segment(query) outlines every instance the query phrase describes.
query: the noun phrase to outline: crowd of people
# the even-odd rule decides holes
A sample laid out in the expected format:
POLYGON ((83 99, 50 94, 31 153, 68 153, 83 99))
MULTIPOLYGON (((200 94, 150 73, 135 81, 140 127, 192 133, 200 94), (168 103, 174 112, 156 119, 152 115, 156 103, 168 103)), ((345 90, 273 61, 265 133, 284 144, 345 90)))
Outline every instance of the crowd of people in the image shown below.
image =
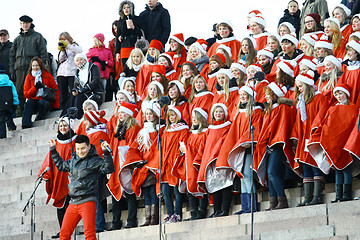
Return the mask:
MULTIPOLYGON (((170 13, 156 0, 148 0, 145 10, 138 16, 134 14, 134 4, 129 1, 120 2, 119 19, 111 23, 114 36, 106 49, 102 33, 94 35, 94 46, 85 54, 68 32, 59 35, 59 51, 55 79, 51 73, 51 62, 46 51, 46 41, 34 28, 31 17, 25 16, 20 17, 22 31, 10 48, 8 68, 0 69, 0 81, 7 74, 15 84, 19 99, 8 112, 12 113, 17 105, 23 117, 22 128, 32 127, 31 115, 37 111, 36 120, 43 119, 50 109, 62 109, 57 138, 50 141, 51 149, 41 168, 40 173, 49 165, 51 170, 44 175, 49 196, 57 210, 61 231, 53 237, 68 239, 80 218, 86 219, 85 234, 88 239, 94 239, 95 232, 122 229, 121 210, 128 209, 127 228, 137 227, 137 198, 144 198, 146 221, 141 226, 155 225, 162 221, 169 223, 206 218, 209 204, 214 205, 214 211, 209 217, 229 216, 234 193, 239 193, 242 208, 236 215, 258 210, 257 189, 269 187, 269 211, 289 207, 284 189, 302 184, 305 198, 298 206, 320 204, 325 183, 335 177, 336 202, 352 200, 352 178, 358 173, 357 162, 360 158, 358 124, 360 101, 359 87, 360 65, 360 1, 344 0, 329 13, 326 0, 306 0, 301 10, 296 0, 289 1, 275 33, 266 32, 266 22, 260 10, 252 10, 247 17, 249 35, 238 41, 233 33, 233 26, 230 20, 224 20, 213 25, 214 37, 206 40, 194 37, 184 38, 183 32, 171 35, 170 13), (107 230, 104 217, 106 197, 112 195, 112 227, 107 230), (104 154, 105 162, 97 166, 94 175, 83 161, 104 154), (102 103, 115 99, 116 103, 111 118, 106 120, 104 111, 99 109, 102 103), (191 218, 182 220, 183 201, 188 198, 191 218), (163 197, 167 214, 164 219, 159 219, 159 197, 163 197), (46 89, 56 89, 52 101, 44 97, 46 89), (74 119, 82 120, 79 127, 74 130, 74 119), (162 152, 158 147, 159 135, 162 140, 162 152), (88 207, 92 209, 91 214, 81 212, 88 207), (113 166, 108 162, 110 153, 113 159, 113 166), (164 47, 167 42, 170 46, 167 52, 164 47), (99 181, 92 181, 95 174, 99 181), (161 182, 158 175, 161 166, 161 182)), ((0 41, 8 31, 0 30, 0 41)), ((7 41, 1 41, 2 46, 9 45, 7 41)), ((9 118, 4 119, 4 125, 10 122, 9 118)))

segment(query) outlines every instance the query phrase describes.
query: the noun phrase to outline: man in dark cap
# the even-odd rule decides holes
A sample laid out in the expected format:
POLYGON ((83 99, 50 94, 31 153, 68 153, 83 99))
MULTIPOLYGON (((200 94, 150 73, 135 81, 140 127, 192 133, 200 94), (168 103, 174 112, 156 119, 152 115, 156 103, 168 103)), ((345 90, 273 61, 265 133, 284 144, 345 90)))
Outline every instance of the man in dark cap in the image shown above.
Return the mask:
POLYGON ((5 67, 5 72, 10 78, 9 67, 9 55, 12 44, 9 40, 9 34, 7 30, 6 29, 2 29, 1 31, 0 29, 0 64, 3 64, 5 67))
POLYGON ((10 56, 9 71, 12 79, 15 83, 17 91, 19 98, 19 107, 17 110, 17 116, 22 116, 25 100, 23 92, 24 81, 28 71, 31 59, 35 56, 40 57, 45 64, 48 58, 47 50, 46 46, 46 42, 43 36, 39 33, 34 30, 33 19, 26 15, 19 17, 21 29, 19 36, 15 38, 12 46, 10 52, 10 56))
POLYGON ((214 34, 214 36, 213 37, 206 40, 206 42, 208 43, 208 47, 210 50, 210 48, 216 41, 218 39, 220 40, 219 34, 218 34, 216 26, 217 26, 217 23, 215 23, 214 25, 213 23, 213 27, 212 30, 214 34))

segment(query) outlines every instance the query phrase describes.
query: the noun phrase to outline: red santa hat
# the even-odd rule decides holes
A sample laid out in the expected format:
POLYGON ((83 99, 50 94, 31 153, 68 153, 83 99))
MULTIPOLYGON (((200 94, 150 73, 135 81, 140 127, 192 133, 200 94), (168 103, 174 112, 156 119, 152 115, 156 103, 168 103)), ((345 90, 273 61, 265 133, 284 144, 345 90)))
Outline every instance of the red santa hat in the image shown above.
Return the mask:
POLYGON ((222 63, 226 65, 226 59, 224 55, 220 53, 216 53, 215 55, 219 57, 222 62, 222 63))
POLYGON ((333 44, 328 40, 323 38, 319 38, 321 39, 317 41, 316 42, 314 46, 314 49, 319 48, 324 48, 328 49, 333 50, 333 44))
POLYGON ((203 39, 198 39, 197 41, 190 46, 191 47, 189 48, 194 47, 198 48, 200 52, 204 55, 207 53, 208 47, 208 43, 203 39))
POLYGON ((222 69, 218 70, 217 75, 216 75, 218 79, 219 74, 226 74, 224 75, 228 76, 229 79, 232 79, 233 77, 233 75, 230 69, 220 68, 222 69))
POLYGON ((349 47, 353 48, 359 55, 360 53, 360 42, 355 40, 350 40, 352 41, 348 42, 346 46, 349 47))
POLYGON ((178 88, 180 92, 181 95, 183 95, 185 91, 185 89, 183 83, 182 83, 178 80, 174 80, 169 82, 169 87, 171 83, 172 84, 175 84, 178 88))
POLYGON ((296 61, 292 60, 289 61, 285 60, 281 60, 277 65, 278 69, 279 68, 287 74, 292 77, 294 77, 294 71, 297 64, 296 61))
POLYGON ((259 24, 265 27, 266 27, 266 23, 264 17, 263 19, 262 15, 257 15, 255 16, 250 18, 249 23, 254 22, 259 24))
POLYGON ((298 75, 295 80, 298 81, 302 82, 308 85, 313 86, 314 84, 314 79, 313 79, 315 74, 314 73, 314 72, 310 70, 309 69, 306 73, 298 75))
POLYGON ((213 105, 211 109, 211 116, 213 116, 214 112, 217 107, 219 107, 223 108, 225 115, 225 119, 227 119, 228 115, 228 110, 225 104, 221 103, 217 103, 213 104, 213 105))
POLYGON ((350 95, 350 89, 349 85, 345 84, 337 84, 333 90, 333 92, 334 96, 336 91, 341 91, 345 93, 348 97, 349 99, 350 95))
POLYGON ((101 118, 105 116, 106 112, 103 110, 99 111, 89 110, 91 111, 86 111, 84 114, 84 118, 85 116, 87 120, 94 126, 95 126, 99 123, 101 118))
POLYGON ((173 65, 174 63, 173 56, 174 58, 175 52, 164 52, 166 53, 162 53, 158 56, 161 57, 163 57, 167 59, 169 63, 169 65, 173 65))
POLYGON ((102 43, 104 43, 105 38, 103 34, 101 33, 96 34, 93 38, 99 39, 98 40, 102 43))
POLYGON ((334 22, 338 27, 340 30, 340 23, 338 19, 336 18, 327 18, 324 22, 325 25, 325 22, 330 21, 334 22))
POLYGON ((166 72, 166 69, 164 65, 155 65, 153 71, 154 72, 161 74, 165 76, 166 72))
POLYGON ((274 55, 269 49, 265 48, 260 50, 257 52, 257 58, 259 58, 259 56, 263 55, 268 57, 272 60, 274 57, 274 55))
POLYGON ((264 71, 263 67, 259 64, 255 63, 256 64, 252 64, 247 67, 247 69, 251 69, 251 68, 256 70, 258 72, 264 72, 264 71))
POLYGON ((191 65, 196 69, 197 68, 195 64, 195 63, 189 61, 185 61, 187 62, 184 62, 183 66, 185 64, 190 64, 191 65))
POLYGON ((199 107, 195 108, 194 108, 192 113, 194 113, 195 110, 197 112, 204 117, 206 121, 208 118, 208 113, 206 111, 199 107))
POLYGON ((155 39, 153 39, 150 43, 148 48, 154 48, 158 50, 160 52, 162 52, 163 46, 163 44, 159 41, 155 39))
POLYGON ((245 74, 246 74, 246 68, 244 63, 238 62, 240 63, 232 63, 230 67, 230 69, 236 68, 238 69, 245 74))
POLYGON ((61 121, 65 122, 70 128, 74 130, 75 125, 75 121, 72 119, 68 117, 61 117, 58 122, 60 124, 61 121))
POLYGON ((285 95, 287 91, 286 87, 284 86, 282 87, 276 83, 275 82, 271 82, 268 86, 274 93, 276 95, 280 98, 285 96, 285 95))
POLYGON ((138 111, 137 106, 134 104, 133 104, 126 102, 122 102, 121 107, 120 105, 119 111, 120 111, 124 112, 128 114, 132 117, 134 118, 137 115, 138 111))
POLYGON ((262 16, 262 13, 258 10, 253 10, 248 13, 248 17, 250 18, 254 17, 258 15, 262 16))
POLYGON ((304 34, 302 37, 303 40, 307 41, 310 45, 315 46, 316 41, 318 40, 318 36, 315 34, 304 34))
POLYGON ((180 106, 173 106, 169 105, 168 110, 172 110, 173 111, 177 114, 180 119, 182 118, 181 110, 180 106))
POLYGON ((97 112, 99 109, 98 104, 93 100, 89 98, 90 99, 85 100, 82 105, 83 110, 85 113, 85 106, 89 103, 93 105, 97 112))
POLYGON ((291 42, 295 45, 297 46, 299 41, 298 40, 296 37, 296 34, 294 33, 289 33, 291 34, 286 34, 281 37, 281 43, 283 40, 287 40, 291 42))
POLYGON ((252 86, 245 85, 243 86, 239 89, 239 94, 241 90, 242 91, 243 91, 249 94, 249 95, 254 97, 255 100, 257 94, 256 93, 254 89, 255 88, 250 87, 252 86))
POLYGON ((317 60, 315 59, 312 60, 308 59, 304 59, 300 61, 299 65, 302 64, 306 65, 308 67, 313 71, 315 71, 317 67, 317 60))
POLYGON ((283 27, 283 25, 287 27, 291 33, 295 33, 296 31, 295 27, 289 22, 283 22, 279 25, 278 30, 282 25, 283 27))
POLYGON ((339 70, 341 70, 342 66, 342 60, 332 55, 329 55, 325 57, 324 60, 325 61, 329 61, 333 63, 338 69, 339 70))
POLYGON ((223 44, 220 44, 217 48, 216 50, 221 49, 228 53, 229 57, 231 58, 232 57, 231 48, 223 44))
POLYGON ((169 40, 172 39, 174 40, 183 46, 185 46, 184 42, 184 38, 183 33, 177 33, 179 34, 175 34, 170 37, 169 40))
POLYGON ((346 15, 346 17, 350 16, 351 14, 351 10, 343 4, 340 4, 338 5, 333 9, 338 8, 339 8, 343 9, 346 15))

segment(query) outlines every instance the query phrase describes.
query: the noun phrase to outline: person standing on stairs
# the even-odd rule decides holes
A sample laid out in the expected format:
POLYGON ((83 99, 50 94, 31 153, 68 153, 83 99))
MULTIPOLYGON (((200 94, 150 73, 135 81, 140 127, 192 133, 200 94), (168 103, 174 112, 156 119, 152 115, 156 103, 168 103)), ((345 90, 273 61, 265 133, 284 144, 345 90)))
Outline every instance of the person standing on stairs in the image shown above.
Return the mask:
POLYGON ((109 174, 114 172, 114 166, 111 154, 106 148, 110 146, 105 140, 101 145, 102 151, 104 152, 103 159, 99 156, 94 145, 90 144, 90 141, 88 137, 84 135, 78 135, 75 140, 75 144, 76 154, 71 159, 64 161, 57 151, 56 148, 56 142, 53 138, 49 140, 51 157, 59 171, 65 172, 69 172, 69 190, 70 202, 66 212, 64 218, 60 233, 60 240, 70 240, 73 232, 78 223, 82 218, 85 231, 85 238, 88 240, 96 240, 95 222, 96 214, 96 195, 99 177, 103 174, 109 174))
MULTIPOLYGON (((69 192, 68 187, 69 182, 68 178, 69 174, 68 172, 62 172, 57 169, 51 156, 50 150, 41 166, 38 176, 42 173, 46 167, 50 167, 50 170, 46 172, 43 176, 43 178, 46 182, 46 191, 48 195, 47 204, 53 198, 53 206, 57 208, 57 215, 60 228, 61 229, 64 216, 70 200, 68 193, 69 192)), ((75 148, 75 139, 77 135, 74 132, 74 120, 70 119, 67 117, 61 117, 58 122, 58 126, 57 137, 55 141, 56 150, 59 154, 62 159, 66 161, 72 157, 72 147, 75 148)), ((54 238, 59 238, 60 232, 51 237, 54 238)))

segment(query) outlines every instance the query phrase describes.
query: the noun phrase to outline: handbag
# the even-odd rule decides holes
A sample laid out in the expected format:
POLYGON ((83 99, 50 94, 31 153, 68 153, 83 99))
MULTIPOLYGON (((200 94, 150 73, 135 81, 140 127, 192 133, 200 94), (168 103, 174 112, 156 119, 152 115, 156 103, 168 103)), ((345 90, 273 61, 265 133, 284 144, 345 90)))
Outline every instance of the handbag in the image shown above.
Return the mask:
POLYGON ((55 94, 56 89, 52 89, 47 87, 43 89, 43 93, 42 98, 52 103, 56 101, 56 92, 55 94))
POLYGON ((138 38, 135 44, 135 47, 141 49, 143 53, 146 53, 148 49, 149 43, 149 41, 145 39, 145 35, 143 30, 141 28, 142 36, 138 37, 138 38))

